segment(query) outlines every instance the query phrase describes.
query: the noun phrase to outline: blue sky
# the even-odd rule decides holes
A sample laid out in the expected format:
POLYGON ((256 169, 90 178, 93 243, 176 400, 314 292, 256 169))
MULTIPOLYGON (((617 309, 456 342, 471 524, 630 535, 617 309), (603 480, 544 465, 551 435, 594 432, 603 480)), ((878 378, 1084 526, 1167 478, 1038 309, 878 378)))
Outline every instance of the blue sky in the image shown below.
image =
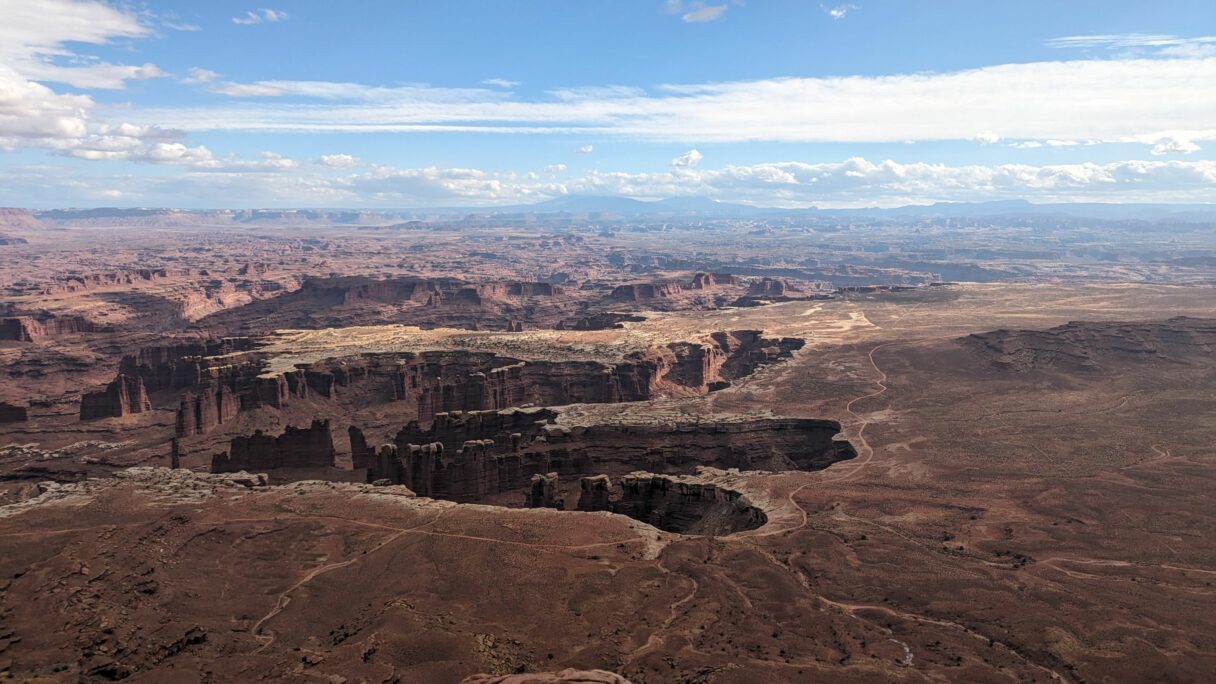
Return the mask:
POLYGON ((0 0, 0 203, 19 206, 265 206, 406 207, 513 204, 568 194, 622 194, 646 199, 690 194, 774 206, 859 206, 1020 197, 1036 201, 1216 202, 1216 5, 1210 2, 810 2, 794 0, 525 0, 357 2, 193 2, 105 3, 98 0, 0 0))

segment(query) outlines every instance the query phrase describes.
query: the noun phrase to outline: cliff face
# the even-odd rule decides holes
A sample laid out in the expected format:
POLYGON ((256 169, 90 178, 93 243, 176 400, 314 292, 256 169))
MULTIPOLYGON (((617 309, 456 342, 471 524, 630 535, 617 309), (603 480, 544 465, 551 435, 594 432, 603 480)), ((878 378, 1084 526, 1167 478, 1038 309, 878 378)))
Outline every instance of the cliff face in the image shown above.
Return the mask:
POLYGON ((90 321, 80 316, 49 317, 41 319, 30 316, 18 316, 12 317, 0 318, 0 340, 10 340, 26 342, 34 342, 46 339, 53 339, 61 336, 96 331, 97 327, 90 321))
POLYGON ((765 277, 753 282, 749 287, 749 295, 768 297, 784 297, 789 293, 791 289, 787 280, 765 277))
POLYGON ((499 410, 522 405, 560 406, 575 403, 612 403, 647 400, 660 395, 698 394, 718 389, 768 363, 786 358, 802 345, 802 340, 764 338, 758 330, 716 333, 705 343, 675 343, 627 356, 623 362, 611 365, 589 361, 521 361, 484 352, 452 351, 366 355, 319 361, 278 376, 263 376, 264 358, 245 343, 226 341, 222 363, 197 355, 201 348, 159 349, 123 360, 124 371, 142 376, 154 388, 190 388, 181 401, 177 421, 178 437, 207 433, 235 417, 241 411, 264 407, 281 408, 295 398, 331 399, 353 410, 400 401, 422 424, 431 421, 437 414, 456 411, 499 410))
POLYGON ((0 402, 0 423, 13 423, 28 421, 28 414, 27 407, 0 402))
POLYGON ((235 472, 243 470, 255 472, 287 467, 292 468, 333 468, 335 452, 329 420, 314 420, 309 428, 287 427, 281 435, 275 438, 258 431, 252 435, 236 437, 231 441, 230 450, 216 455, 212 458, 211 473, 235 472))
POLYGON ((642 469, 657 473, 693 473, 698 466, 752 470, 815 470, 855 455, 848 443, 834 440, 841 426, 833 421, 802 419, 763 419, 712 423, 601 425, 567 428, 552 423, 556 412, 544 409, 440 414, 425 428, 413 421, 400 431, 389 448, 382 448, 368 475, 369 481, 384 479, 407 486, 420 495, 459 501, 478 501, 498 493, 530 488, 533 476, 555 473, 563 477, 602 475, 617 477, 642 469))
POLYGON ((738 492, 709 484, 682 481, 664 476, 645 474, 632 474, 621 479, 621 497, 610 504, 610 510, 648 523, 662 530, 687 534, 724 535, 760 527, 767 522, 767 515, 738 492))
POLYGON ((644 283, 642 284, 633 284, 621 285, 614 288, 610 295, 611 300, 621 302, 634 302, 646 300, 673 297, 683 292, 683 287, 677 283, 644 283))
POLYGON ((1083 373, 1117 372, 1128 364, 1156 362, 1209 365, 1216 356, 1216 319, 1179 317, 1157 322, 1073 322, 1045 330, 1000 330, 970 335, 955 341, 1004 373, 1043 370, 1083 373))
POLYGON ((112 417, 119 417, 151 410, 151 404, 141 378, 119 374, 116 379, 107 385, 105 389, 84 394, 81 399, 79 416, 81 420, 88 420, 112 417))
POLYGON ((201 341, 190 341, 142 348, 134 354, 125 356, 120 360, 120 373, 141 377, 149 391, 195 387, 210 380, 220 380, 243 364, 258 361, 256 356, 229 358, 217 363, 212 358, 250 351, 255 347, 253 341, 247 338, 226 338, 221 340, 201 341))
POLYGON ((704 289, 717 286, 732 285, 738 284, 738 281, 734 275, 719 273, 698 273, 693 276, 689 289, 704 289))

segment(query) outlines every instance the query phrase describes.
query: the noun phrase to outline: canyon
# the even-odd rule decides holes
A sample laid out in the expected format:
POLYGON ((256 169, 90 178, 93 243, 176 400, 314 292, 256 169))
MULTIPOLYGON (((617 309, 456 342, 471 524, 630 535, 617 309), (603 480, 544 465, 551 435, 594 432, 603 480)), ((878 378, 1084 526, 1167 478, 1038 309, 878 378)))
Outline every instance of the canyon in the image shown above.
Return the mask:
POLYGON ((627 220, 608 216, 388 216, 371 212, 66 210, 0 215, 0 467, 0 673, 18 680, 228 680, 473 681, 825 681, 1201 679, 1211 668, 1210 532, 1213 312, 1207 232, 1181 223, 1100 222, 1056 218, 1033 221, 796 218, 627 220))

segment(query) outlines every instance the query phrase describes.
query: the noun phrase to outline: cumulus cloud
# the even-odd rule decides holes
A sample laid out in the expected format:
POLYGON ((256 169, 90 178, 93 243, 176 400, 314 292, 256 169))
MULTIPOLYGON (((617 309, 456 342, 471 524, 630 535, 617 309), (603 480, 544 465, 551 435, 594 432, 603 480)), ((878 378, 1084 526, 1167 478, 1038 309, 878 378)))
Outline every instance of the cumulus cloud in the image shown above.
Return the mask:
POLYGON ((703 159, 703 155, 697 149, 693 149, 671 160, 670 165, 676 168, 690 168, 695 166, 703 159))
POLYGON ((621 195, 643 199, 694 196, 766 206, 892 206, 947 201, 970 201, 1019 198, 1035 201, 1184 202, 1207 201, 1216 191, 1216 161, 1137 160, 1055 165, 956 165, 872 161, 859 157, 824 164, 789 161, 717 168, 677 168, 654 173, 592 172, 559 179, 534 174, 445 167, 401 168, 374 164, 338 173, 311 165, 300 166, 271 152, 249 160, 218 158, 205 149, 167 142, 148 151, 145 162, 183 166, 191 172, 178 177, 95 177, 81 189, 63 186, 60 172, 9 178, 0 170, 0 203, 29 204, 29 191, 53 193, 55 203, 87 202, 96 188, 116 188, 146 203, 175 205, 184 197, 212 206, 255 205, 324 206, 347 205, 392 207, 483 206, 539 201, 567 194, 621 195))
POLYGON ((351 155, 342 153, 344 154, 334 154, 322 155, 317 159, 316 163, 322 166, 330 168, 341 169, 349 168, 357 166, 362 162, 359 159, 351 155))
POLYGON ((576 154, 583 155, 591 154, 594 150, 594 147, 591 145, 584 145, 576 150, 576 154))
POLYGON ((499 78, 492 78, 481 81, 483 85, 507 89, 513 88, 521 85, 521 82, 499 78))
POLYGON ((59 93, 42 82, 61 83, 85 89, 115 89, 124 87, 127 80, 158 77, 166 74, 154 64, 132 65, 112 64, 66 48, 67 44, 106 44, 116 39, 146 37, 152 32, 134 16, 94 0, 49 0, 37 3, 0 0, 0 78, 0 149, 40 147, 85 158, 104 158, 120 149, 164 140, 168 132, 156 125, 110 125, 92 118, 97 103, 88 95, 59 93))
POLYGON ((0 6, 0 62, 27 80, 61 83, 84 89, 122 89, 127 80, 159 77, 166 74, 154 64, 119 65, 92 58, 65 47, 69 43, 99 45, 111 42, 115 39, 148 37, 152 31, 134 16, 94 0, 46 0, 36 3, 17 0, 1 0, 0 6))
POLYGON ((973 139, 977 142, 987 145, 994 144, 1000 141, 1000 136, 991 131, 982 131, 974 136, 973 139))
POLYGON ((545 171, 550 174, 557 174, 562 173, 566 171, 568 167, 564 164, 559 163, 546 166, 545 171))
POLYGON ((821 3, 820 7, 825 14, 835 20, 843 20, 850 12, 860 8, 852 4, 843 4, 829 7, 821 3))
POLYGON ((232 23, 240 25, 252 25, 264 23, 274 23, 286 21, 289 17, 286 11, 265 8, 258 8, 260 9, 248 11, 243 16, 231 18, 232 23))
POLYGON ((1150 150, 1151 154, 1160 156, 1173 153, 1190 154, 1201 150, 1200 146, 1187 139, 1173 136, 1167 136, 1158 140, 1150 150))

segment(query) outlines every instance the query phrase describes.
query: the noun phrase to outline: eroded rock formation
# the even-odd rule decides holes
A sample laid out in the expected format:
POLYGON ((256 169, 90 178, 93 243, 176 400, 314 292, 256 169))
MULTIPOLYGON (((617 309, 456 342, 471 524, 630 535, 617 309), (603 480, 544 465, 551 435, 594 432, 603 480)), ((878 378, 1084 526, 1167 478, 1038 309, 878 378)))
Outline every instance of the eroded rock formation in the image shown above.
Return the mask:
POLYGON ((88 420, 112 417, 119 417, 148 411, 152 409, 142 378, 120 374, 102 390, 83 394, 81 399, 79 416, 81 420, 88 420))
POLYGON ((834 421, 785 418, 709 421, 668 424, 617 424, 565 427, 555 423, 556 412, 548 409, 515 409, 511 410, 438 414, 426 429, 413 421, 398 433, 390 447, 381 449, 368 475, 368 481, 385 480, 404 485, 420 495, 459 501, 480 501, 508 491, 532 491, 533 476, 554 473, 579 483, 581 492, 570 492, 570 501, 577 495, 580 509, 591 510, 596 496, 583 488, 601 486, 577 480, 581 476, 602 475, 617 477, 639 470, 661 473, 692 473, 699 466, 753 470, 815 470, 856 455, 848 443, 834 439, 841 427, 834 421))
POLYGON ((239 436, 232 439, 229 451, 217 454, 212 458, 211 473, 220 473, 246 471, 265 471, 280 468, 329 468, 334 466, 335 449, 329 420, 314 420, 309 428, 287 427, 281 435, 274 437, 265 434, 260 430, 249 436, 239 436))
POLYGON ((35 342, 45 339, 53 339, 61 336, 95 331, 97 327, 89 320, 81 316, 48 316, 41 318, 30 316, 0 317, 0 340, 9 340, 27 342, 35 342))
POLYGON ((495 410, 528 404, 554 406, 576 403, 612 403, 647 400, 658 396, 696 394, 720 389, 761 366, 787 358, 804 343, 795 338, 765 338, 758 330, 713 333, 705 342, 679 342, 628 354, 622 362, 520 360, 485 352, 458 351, 370 354, 315 362, 278 375, 264 374, 265 359, 248 340, 227 340, 219 347, 227 353, 213 357, 195 354, 201 348, 159 349, 123 360, 124 372, 141 375, 155 388, 190 387, 181 400, 177 420, 177 436, 205 434, 231 420, 241 411, 264 407, 282 408, 294 398, 312 397, 333 400, 353 410, 402 401, 404 413, 426 424, 441 412, 495 410))
POLYGON ((1050 369, 1069 372, 1101 372, 1108 363, 1117 368, 1128 362, 1163 360, 1172 363, 1210 363, 1216 356, 1216 319, 1184 317, 1176 317, 1164 321, 1139 323, 1115 322, 1073 322, 1045 330, 1000 330, 973 334, 957 340, 962 346, 980 355, 998 369, 1016 372, 1050 369))
POLYGON ((529 508, 555 508, 560 510, 564 508, 564 501, 559 497, 558 488, 558 481, 559 477, 557 473, 550 473, 542 474, 538 473, 532 476, 525 506, 529 508))
POLYGON ((688 481, 684 479, 635 472, 622 478, 620 484, 622 493, 619 499, 611 502, 609 510, 646 522, 662 530, 688 534, 723 535, 760 527, 767 522, 767 515, 738 492, 711 484, 688 481))

